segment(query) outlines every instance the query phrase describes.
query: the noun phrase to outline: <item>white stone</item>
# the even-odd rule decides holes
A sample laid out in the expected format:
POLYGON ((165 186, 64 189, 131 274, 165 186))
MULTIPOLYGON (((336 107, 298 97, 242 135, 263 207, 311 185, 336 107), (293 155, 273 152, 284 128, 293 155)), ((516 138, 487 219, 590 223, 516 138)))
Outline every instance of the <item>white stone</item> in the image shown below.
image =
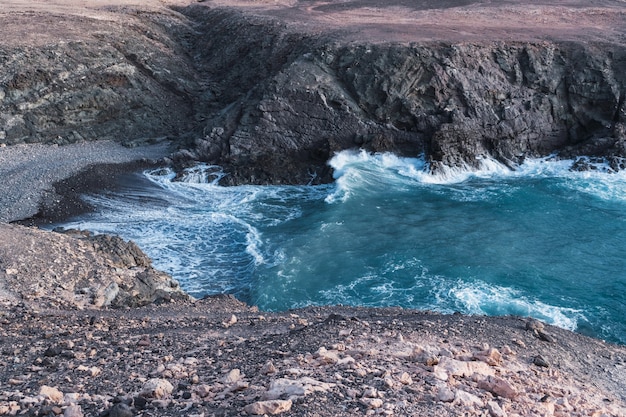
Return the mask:
POLYGON ((321 364, 336 364, 339 360, 338 354, 332 351, 328 351, 326 348, 322 347, 321 346, 315 354, 315 356, 321 364))
MULTIPOLYGON (((437 372, 445 371, 447 374, 455 376, 468 377, 474 374, 485 376, 495 375, 495 371, 490 366, 483 362, 467 362, 445 357, 442 357, 438 365, 434 365, 433 371, 437 378, 437 372)), ((438 378, 443 380, 443 378, 438 378)))
POLYGON ((226 384, 233 384, 240 380, 242 377, 239 369, 231 369, 233 370, 229 371, 227 375, 222 378, 222 382, 226 384))
POLYGON ((211 391, 211 385, 202 384, 197 386, 196 386, 194 390, 199 397, 204 398, 210 395, 211 391))
POLYGON ((497 402, 493 401, 489 401, 487 404, 487 407, 491 417, 507 417, 507 415, 497 402))
POLYGON ((450 402, 454 401, 455 397, 455 393, 446 385, 443 385, 439 387, 437 394, 437 399, 442 402, 450 402))
POLYGON ((455 397, 454 402, 455 402, 464 406, 468 406, 473 407, 471 406, 483 407, 484 405, 483 401, 475 395, 462 390, 456 390, 455 397))
POLYGON ((223 326, 227 328, 237 323, 237 317, 233 314, 228 321, 222 322, 223 326))
POLYGON ((379 398, 362 398, 358 401, 362 404, 369 408, 373 409, 377 409, 382 407, 383 403, 383 400, 379 398))
POLYGON ((474 359, 484 362, 491 366, 497 366, 501 364, 502 360, 502 355, 497 349, 493 348, 489 348, 479 352, 474 353, 474 359))
POLYGON ((142 388, 141 394, 152 398, 161 399, 172 394, 174 388, 171 383, 164 379, 154 378, 145 382, 142 388))
POLYGON ((405 372, 403 372, 399 377, 398 379, 401 384, 405 385, 409 385, 413 383, 413 381, 409 373, 405 372))
POLYGON ((293 380, 282 378, 270 382, 269 390, 264 394, 263 399, 266 400, 274 400, 285 396, 290 397, 295 397, 304 396, 314 392, 326 392, 335 384, 324 383, 308 377, 304 377, 297 380, 293 380))
POLYGON ((244 411, 249 414, 256 415, 263 415, 268 414, 272 415, 279 414, 285 412, 290 411, 292 404, 292 400, 270 400, 268 401, 261 401, 250 404, 244 407, 244 411))
POLYGON ((188 357, 184 359, 183 364, 186 365, 195 365, 198 363, 198 359, 194 357, 188 357))

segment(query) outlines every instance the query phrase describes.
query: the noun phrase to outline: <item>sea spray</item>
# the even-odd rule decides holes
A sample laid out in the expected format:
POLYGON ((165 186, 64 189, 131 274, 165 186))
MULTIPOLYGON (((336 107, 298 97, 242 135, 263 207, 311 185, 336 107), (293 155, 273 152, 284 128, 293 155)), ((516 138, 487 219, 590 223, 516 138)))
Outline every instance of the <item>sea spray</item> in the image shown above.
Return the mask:
POLYGON ((216 181, 222 174, 218 167, 203 166, 181 173, 161 169, 147 172, 134 185, 118 192, 87 197, 99 210, 65 225, 118 234, 136 241, 154 260, 155 266, 167 270, 194 296, 227 291, 263 309, 278 310, 317 304, 390 305, 473 314, 511 314, 532 316, 557 325, 626 344, 626 259, 626 180, 624 174, 602 169, 580 172, 569 169, 577 161, 562 161, 555 158, 531 159, 514 169, 485 158, 477 170, 441 169, 433 176, 424 158, 400 158, 394 155, 344 151, 329 161, 335 172, 335 184, 320 186, 256 186, 220 187, 216 181))

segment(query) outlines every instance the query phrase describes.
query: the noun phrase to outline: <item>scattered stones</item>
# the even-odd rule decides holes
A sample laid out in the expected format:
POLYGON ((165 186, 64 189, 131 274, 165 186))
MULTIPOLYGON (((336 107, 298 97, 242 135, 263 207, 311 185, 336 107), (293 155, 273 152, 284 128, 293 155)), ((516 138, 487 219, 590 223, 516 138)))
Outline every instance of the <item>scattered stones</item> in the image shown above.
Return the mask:
POLYGON ((383 405, 383 400, 379 398, 360 398, 359 402, 369 408, 373 409, 377 409, 382 407, 383 405))
MULTIPOLYGON (((389 316, 371 314, 369 326, 353 319, 348 323, 354 330, 346 338, 339 338, 336 326, 347 326, 345 321, 323 324, 315 309, 303 310, 299 318, 306 317, 310 324, 304 330, 288 331, 295 317, 273 313, 253 326, 222 327, 224 310, 212 312, 216 304, 209 299, 198 302, 176 318, 178 306, 169 307, 163 316, 156 315, 152 309, 110 310, 91 322, 90 315, 77 314, 77 324, 67 319, 68 313, 54 317, 45 324, 39 318, 27 325, 51 336, 47 339, 39 337, 30 348, 25 346, 31 330, 24 327, 25 313, 20 310, 13 321, 7 319, 12 313, 0 313, 0 320, 8 337, 0 337, 0 370, 10 367, 12 374, 4 373, 4 378, 15 382, 0 390, 0 412, 19 415, 31 410, 40 415, 123 417, 157 415, 167 417, 243 414, 266 415, 282 414, 330 416, 345 415, 433 415, 445 417, 476 415, 494 417, 548 415, 564 417, 583 410, 587 416, 597 412, 618 416, 623 403, 614 393, 623 388, 618 383, 606 391, 577 379, 572 363, 588 364, 591 359, 602 365, 595 372, 621 382, 623 348, 614 345, 609 352, 602 342, 585 339, 585 355, 577 355, 575 350, 558 350, 527 335, 535 355, 529 358, 527 349, 515 354, 506 345, 511 339, 495 319, 491 336, 477 337, 471 329, 458 336, 454 325, 463 318, 433 315, 427 331, 411 322, 413 315, 433 313, 407 312, 403 317, 403 338, 397 338, 397 311, 389 316), (537 356, 559 361, 559 369, 536 368, 537 356), (43 351, 51 346, 61 346, 62 352, 54 357, 43 356, 43 351), (142 348, 135 346, 144 334, 150 334, 150 345, 142 348), (448 331, 444 340, 436 330, 438 326, 448 331), (35 381, 49 382, 41 390, 35 381), (19 359, 9 363, 8 357, 19 359)), ((228 313, 236 311, 241 323, 257 320, 258 314, 227 299, 228 313)), ((512 331, 519 331, 517 318, 510 318, 512 331)), ((567 341, 571 347, 583 336, 576 335, 567 341)), ((596 380, 609 387, 607 379, 596 380)))

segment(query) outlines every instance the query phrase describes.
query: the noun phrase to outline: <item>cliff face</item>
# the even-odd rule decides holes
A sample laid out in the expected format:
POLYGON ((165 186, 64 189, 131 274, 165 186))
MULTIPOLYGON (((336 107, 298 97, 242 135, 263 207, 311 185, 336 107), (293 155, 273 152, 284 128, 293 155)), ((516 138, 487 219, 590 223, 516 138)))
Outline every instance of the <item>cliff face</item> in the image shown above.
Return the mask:
POLYGON ((435 170, 440 164, 477 166, 479 158, 490 156, 513 166, 527 156, 539 156, 557 152, 564 156, 591 155, 610 157, 615 169, 624 168, 621 158, 626 156, 626 48, 622 43, 594 39, 589 42, 568 39, 499 41, 495 40, 406 42, 356 41, 338 30, 322 32, 299 26, 280 17, 216 7, 188 6, 164 13, 128 12, 125 21, 91 21, 75 16, 76 22, 96 27, 87 39, 51 42, 25 47, 19 44, 0 47, 0 143, 43 141, 67 142, 107 138, 130 142, 165 136, 178 139, 183 151, 177 156, 225 165, 231 175, 225 179, 231 183, 304 183, 330 180, 326 162, 334 152, 353 147, 411 155, 426 154, 435 170))
POLYGON ((110 139, 127 143, 167 136, 178 136, 193 129, 189 123, 194 114, 190 91, 196 91, 199 78, 190 65, 186 65, 187 58, 176 36, 179 30, 185 30, 184 22, 173 12, 158 14, 142 11, 121 9, 114 12, 102 12, 103 16, 95 17, 67 14, 29 13, 0 15, 0 23, 7 34, 20 33, 18 27, 36 24, 47 28, 44 34, 28 35, 13 40, 11 36, 0 42, 0 143, 11 144, 26 142, 51 142, 63 144, 84 140, 110 139))

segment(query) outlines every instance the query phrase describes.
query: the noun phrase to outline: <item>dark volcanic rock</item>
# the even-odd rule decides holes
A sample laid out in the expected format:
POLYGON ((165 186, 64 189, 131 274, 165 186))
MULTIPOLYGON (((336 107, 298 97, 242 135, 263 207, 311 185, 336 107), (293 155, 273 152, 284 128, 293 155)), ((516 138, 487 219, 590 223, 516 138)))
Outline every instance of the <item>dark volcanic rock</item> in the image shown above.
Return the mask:
MULTIPOLYGON (((537 13, 548 23, 538 22, 533 11, 497 3, 480 9, 464 8, 468 4, 438 4, 436 12, 425 2, 390 1, 383 6, 365 1, 324 3, 291 1, 290 7, 228 3, 212 0, 205 3, 155 11, 110 7, 100 20, 82 15, 32 14, 57 26, 43 39, 9 39, 0 46, 0 144, 41 141, 62 143, 107 138, 134 144, 165 136, 177 138, 181 150, 173 160, 182 166, 195 159, 223 165, 229 173, 223 183, 303 183, 329 181, 331 173, 325 162, 337 151, 354 148, 413 156, 424 153, 436 170, 440 165, 478 167, 482 158, 491 157, 513 166, 527 157, 559 153, 566 158, 581 155, 618 158, 612 165, 620 169, 626 156, 626 48, 623 41, 626 18, 608 3, 591 10, 573 1, 569 10, 546 4, 537 13), (494 30, 493 20, 511 21, 511 26, 494 30), (441 20, 437 29, 425 23, 434 16, 441 20), (372 9, 384 17, 377 20, 368 14, 372 9), (405 12, 408 22, 393 21, 405 12)), ((7 28, 29 20, 27 15, 0 17, 7 28)))
MULTIPOLYGON (((624 95, 626 88, 626 50, 621 46, 605 44, 589 45, 558 42, 508 43, 496 42, 416 45, 337 45, 301 38, 294 49, 303 51, 292 57, 277 71, 265 67, 264 76, 244 95, 210 121, 209 127, 219 126, 218 134, 210 134, 196 143, 201 158, 231 165, 236 181, 269 182, 278 180, 304 182, 315 174, 326 179, 325 163, 337 150, 362 148, 378 152, 387 151, 413 156, 424 153, 434 165, 477 167, 482 158, 491 157, 512 166, 528 156, 543 156, 564 150, 567 156, 583 153, 604 156, 625 156, 622 126, 625 120, 624 95), (284 178, 286 170, 292 178, 284 178)), ((267 35, 272 50, 284 48, 285 36, 267 35)), ((230 31, 228 24, 215 27, 211 37, 230 31)), ((266 57, 260 52, 247 54, 245 58, 266 61, 266 57)))

